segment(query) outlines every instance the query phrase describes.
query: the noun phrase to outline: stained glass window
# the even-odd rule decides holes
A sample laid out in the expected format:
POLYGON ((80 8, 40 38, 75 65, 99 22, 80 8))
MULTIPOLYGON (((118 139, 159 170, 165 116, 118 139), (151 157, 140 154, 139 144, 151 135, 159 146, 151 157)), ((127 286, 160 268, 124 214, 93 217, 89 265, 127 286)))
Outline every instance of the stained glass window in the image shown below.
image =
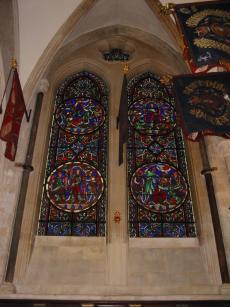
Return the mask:
POLYGON ((127 154, 128 156, 128 175, 129 191, 128 196, 129 218, 129 231, 130 237, 192 237, 196 236, 191 196, 188 177, 188 172, 186 160, 184 144, 180 128, 176 127, 176 118, 174 101, 171 95, 171 89, 161 84, 158 76, 151 73, 146 73, 131 79, 128 85, 129 123, 129 133, 127 154))
POLYGON ((107 193, 107 147, 108 121, 107 117, 108 107, 108 96, 107 89, 103 81, 93 74, 86 72, 81 72, 65 80, 58 89, 55 101, 50 137, 46 170, 43 188, 38 231, 38 235, 87 236, 105 236, 107 193))

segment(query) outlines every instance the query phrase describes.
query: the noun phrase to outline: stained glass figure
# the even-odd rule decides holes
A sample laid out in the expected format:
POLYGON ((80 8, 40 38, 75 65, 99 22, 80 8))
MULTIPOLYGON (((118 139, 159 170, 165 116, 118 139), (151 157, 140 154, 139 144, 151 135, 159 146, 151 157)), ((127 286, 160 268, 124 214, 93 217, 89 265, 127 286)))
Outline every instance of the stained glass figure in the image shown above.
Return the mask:
POLYGON ((186 159, 183 138, 180 130, 176 125, 176 118, 174 102, 171 93, 171 89, 161 84, 158 76, 151 73, 146 73, 130 80, 128 87, 129 121, 129 133, 127 153, 128 153, 128 173, 129 191, 128 195, 129 217, 129 233, 131 237, 194 237, 196 234, 186 159))
POLYGON ((187 186, 186 181, 183 175, 174 167, 166 163, 151 163, 138 168, 131 178, 130 186, 132 195, 136 202, 141 206, 150 211, 158 213, 163 213, 172 211, 181 205, 185 199, 187 194, 187 186))
POLYGON ((160 134, 162 135, 167 133, 175 127, 175 115, 173 111, 173 107, 171 104, 160 99, 156 102, 152 99, 142 99, 134 102, 129 108, 129 120, 132 126, 142 134, 148 134, 152 135, 153 134, 157 135, 160 134))
POLYGON ((76 98, 66 101, 65 105, 60 105, 57 109, 55 114, 55 118, 59 126, 64 130, 69 133, 78 135, 81 134, 86 134, 90 133, 99 128, 103 123, 105 119, 105 114, 104 109, 102 105, 96 101, 88 98, 76 98))
POLYGON ((108 94, 107 89, 103 81, 93 74, 86 72, 82 72, 68 78, 62 83, 57 92, 54 108, 52 126, 50 136, 48 155, 39 220, 38 235, 44 235, 105 236, 106 227, 107 181, 107 154, 108 120, 107 114, 108 108, 108 94))
POLYGON ((64 210, 70 212, 79 212, 87 209, 93 206, 100 198, 103 192, 104 188, 103 179, 101 175, 97 169, 90 165, 86 163, 78 162, 68 162, 63 164, 53 171, 47 179, 46 184, 47 197, 53 205, 59 209, 64 210))

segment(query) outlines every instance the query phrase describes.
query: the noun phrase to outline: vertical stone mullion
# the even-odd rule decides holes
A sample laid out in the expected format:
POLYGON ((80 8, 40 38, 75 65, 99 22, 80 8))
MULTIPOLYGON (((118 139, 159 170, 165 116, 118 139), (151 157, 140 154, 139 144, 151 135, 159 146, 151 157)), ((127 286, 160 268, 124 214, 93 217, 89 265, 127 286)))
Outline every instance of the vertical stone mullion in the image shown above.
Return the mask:
POLYGON ((127 238, 127 203, 126 160, 124 157, 124 163, 119 167, 118 162, 119 136, 119 131, 116 127, 116 119, 118 114, 123 76, 123 70, 120 64, 112 67, 110 65, 111 73, 111 82, 110 105, 110 114, 109 119, 110 125, 109 134, 110 132, 109 143, 109 176, 108 185, 109 189, 108 206, 108 222, 107 267, 107 283, 111 285, 125 285, 127 282, 127 247, 128 243, 127 238), (114 220, 116 213, 120 215, 120 221, 116 221, 114 220))

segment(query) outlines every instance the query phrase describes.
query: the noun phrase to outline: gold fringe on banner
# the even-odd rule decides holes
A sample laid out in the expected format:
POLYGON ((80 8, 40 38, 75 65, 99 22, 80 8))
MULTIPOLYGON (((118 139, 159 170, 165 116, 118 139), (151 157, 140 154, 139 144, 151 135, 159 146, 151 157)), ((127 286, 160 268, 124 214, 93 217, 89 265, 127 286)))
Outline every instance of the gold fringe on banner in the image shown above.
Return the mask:
POLYGON ((164 5, 160 4, 159 6, 160 14, 163 15, 168 15, 172 14, 172 13, 174 10, 175 4, 173 3, 168 3, 164 5))
POLYGON ((221 66, 226 69, 226 70, 230 72, 230 62, 225 60, 220 60, 219 62, 220 66, 221 66))
POLYGON ((160 81, 163 85, 167 85, 166 86, 171 84, 173 79, 173 76, 169 74, 165 74, 167 75, 163 75, 160 79, 160 81))

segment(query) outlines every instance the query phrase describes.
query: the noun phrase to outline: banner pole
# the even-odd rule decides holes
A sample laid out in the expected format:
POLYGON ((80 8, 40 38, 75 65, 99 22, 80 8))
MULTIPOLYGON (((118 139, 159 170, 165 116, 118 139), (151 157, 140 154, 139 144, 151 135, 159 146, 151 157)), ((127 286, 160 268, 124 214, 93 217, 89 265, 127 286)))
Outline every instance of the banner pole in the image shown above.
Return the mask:
POLYGON ((22 178, 20 186, 20 191, 18 200, 16 210, 14 225, 9 255, 6 273, 5 280, 7 282, 13 282, 14 275, 18 249, 21 229, 23 215, 28 184, 30 172, 33 171, 32 162, 33 155, 38 126, 40 117, 41 109, 45 90, 41 91, 37 94, 34 115, 31 130, 28 148, 27 149, 26 159, 24 164, 16 163, 15 166, 22 166, 23 170, 22 178))
POLYGON ((209 162, 204 136, 202 136, 199 142, 200 150, 204 169, 202 170, 201 174, 204 175, 206 183, 210 208, 214 232, 215 240, 218 256, 219 265, 220 269, 221 277, 223 283, 230 283, 230 279, 229 274, 228 267, 225 250, 223 238, 220 221, 216 198, 214 188, 212 176, 211 172, 214 171, 214 168, 211 168, 209 162))
MULTIPOLYGON (((204 136, 202 135, 200 141, 199 139, 199 144, 203 166, 204 169, 200 173, 205 176, 206 184, 212 221, 214 232, 215 240, 218 256, 219 265, 221 277, 223 283, 230 283, 230 280, 228 267, 223 238, 219 215, 215 193, 213 182, 212 173, 215 169, 210 167, 209 159, 208 158, 204 136)), ((172 3, 169 3, 165 5, 159 4, 160 14, 165 16, 173 13, 177 26, 183 37, 186 36, 184 35, 181 19, 179 23, 179 18, 177 12, 175 8, 185 6, 182 4, 176 5, 172 3)), ((192 57, 188 56, 188 49, 186 54, 186 61, 189 65, 192 73, 198 72, 196 67, 192 61, 192 57)), ((230 65, 229 61, 221 60, 217 63, 224 68, 229 71, 230 69, 230 65)), ((182 49, 182 51, 185 58, 185 53, 188 44, 186 43, 182 49)), ((191 4, 184 4, 190 7, 191 4)), ((178 39, 178 44, 180 47, 180 42, 178 39)), ((201 4, 200 2, 196 4, 201 4)), ((224 3, 224 1, 221 2, 224 3)))
POLYGON ((12 66, 10 69, 10 70, 7 80, 6 85, 4 90, 3 95, 1 99, 0 106, 0 114, 2 114, 2 104, 3 106, 4 97, 5 97, 9 82, 11 74, 12 74, 13 68, 12 66))
POLYGON ((117 127, 119 130, 119 149, 118 160, 119 167, 123 162, 123 150, 124 144, 128 143, 127 142, 128 134, 128 103, 127 82, 127 78, 126 76, 128 72, 129 68, 128 63, 125 63, 124 66, 123 70, 124 74, 122 86, 120 101, 119 109, 119 113, 117 119, 117 127))

